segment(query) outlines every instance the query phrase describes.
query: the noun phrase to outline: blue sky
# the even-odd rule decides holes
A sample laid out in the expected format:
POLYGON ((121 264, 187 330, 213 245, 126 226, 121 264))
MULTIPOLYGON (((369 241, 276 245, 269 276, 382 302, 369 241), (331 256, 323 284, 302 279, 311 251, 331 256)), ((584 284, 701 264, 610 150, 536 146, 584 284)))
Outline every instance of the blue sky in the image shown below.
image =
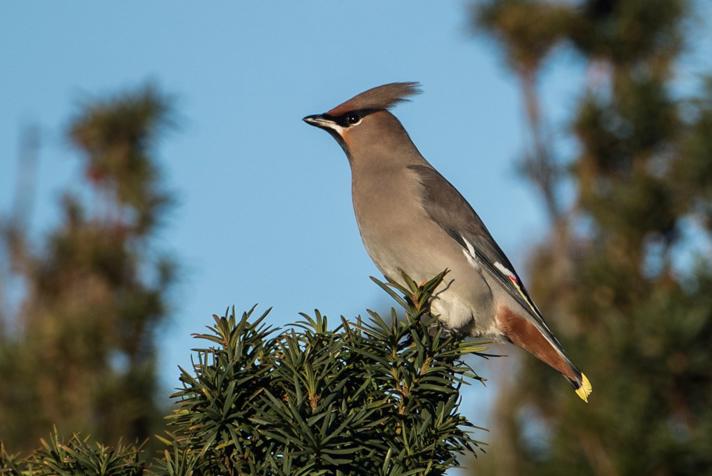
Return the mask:
MULTIPOLYGON (((467 24, 468 2, 338 2, 328 1, 234 2, 182 5, 166 1, 134 2, 13 2, 0 6, 0 111, 0 210, 8 212, 14 191, 19 132, 24 124, 38 124, 43 132, 37 194, 31 223, 37 235, 56 222, 58 194, 76 181, 78 161, 63 136, 67 122, 82 101, 152 81, 176 98, 180 127, 168 135, 158 150, 166 185, 176 193, 179 202, 161 233, 156 247, 173 253, 183 265, 181 283, 174 294, 172 319, 161 331, 161 376, 167 387, 177 384, 177 365, 189 365, 190 334, 210 323, 210 316, 233 304, 242 309, 255 304, 275 307, 271 322, 279 326, 316 307, 332 317, 356 315, 368 307, 382 308, 385 298, 367 276, 378 274, 362 247, 351 207, 349 169, 343 153, 330 136, 301 122, 302 116, 325 111, 363 89, 391 81, 421 81, 424 93, 395 110, 423 154, 460 189, 478 211, 517 267, 523 268, 528 248, 545 235, 546 223, 536 195, 516 174, 514 160, 522 148, 524 133, 517 87, 491 44, 472 36, 467 24)), ((546 74, 546 98, 556 121, 570 112, 578 85, 573 79, 582 66, 564 55, 566 65, 546 74)), ((465 404, 474 404, 492 391, 467 393, 465 404)))
POLYGON ((362 90, 389 81, 420 80, 424 93, 395 110, 425 156, 458 186, 480 212, 515 261, 521 261, 531 237, 542 229, 542 216, 531 192, 516 176, 512 160, 519 149, 521 132, 518 97, 508 74, 491 50, 468 32, 465 3, 414 2, 406 9, 403 3, 372 2, 368 5, 325 2, 268 2, 216 3, 211 10, 194 7, 179 9, 166 2, 106 4, 91 2, 21 2, 0 17, 0 40, 4 75, 0 96, 3 112, 0 118, 0 198, 4 211, 11 205, 20 127, 28 123, 39 123, 44 140, 40 153, 39 191, 31 222, 35 230, 47 229, 56 218, 58 194, 77 178, 78 160, 62 135, 69 119, 85 99, 119 91, 151 80, 176 97, 180 128, 167 135, 159 151, 166 184, 177 193, 178 202, 156 246, 171 251, 184 265, 181 284, 174 300, 174 318, 162 333, 162 372, 167 382, 175 382, 175 365, 188 363, 189 335, 209 322, 210 315, 234 304, 243 309, 255 303, 274 307, 274 323, 283 324, 316 307, 330 315, 354 315, 385 300, 367 277, 378 273, 363 249, 352 212, 348 163, 332 137, 301 122, 303 115, 322 112, 362 90))

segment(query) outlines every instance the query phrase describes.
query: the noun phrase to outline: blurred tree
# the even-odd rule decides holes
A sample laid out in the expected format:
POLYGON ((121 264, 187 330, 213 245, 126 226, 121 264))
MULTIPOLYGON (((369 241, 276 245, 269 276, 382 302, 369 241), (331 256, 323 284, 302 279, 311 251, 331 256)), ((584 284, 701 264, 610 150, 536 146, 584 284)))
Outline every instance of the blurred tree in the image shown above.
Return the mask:
POLYGON ((522 361, 515 377, 502 381, 494 415, 491 455, 475 465, 476 474, 511 475, 712 475, 712 258, 709 253, 712 235, 712 80, 688 97, 681 95, 674 78, 684 46, 694 43, 695 4, 682 0, 588 0, 579 2, 536 0, 494 0, 477 3, 473 9, 473 23, 501 46, 510 67, 520 77, 533 140, 523 161, 523 170, 540 191, 555 225, 549 239, 535 251, 530 268, 532 291, 550 317, 574 361, 583 367, 594 385, 591 403, 586 406, 566 392, 556 374, 530 357, 522 361), (539 109, 537 82, 544 61, 554 49, 564 46, 574 50, 589 66, 587 79, 569 124, 579 149, 568 161, 542 133, 543 114, 539 109), (570 210, 562 206, 560 184, 565 178, 575 186, 576 196, 570 210))
POLYGON ((152 240, 171 199, 162 187, 154 154, 158 138, 170 122, 169 99, 149 86, 128 94, 84 105, 69 127, 68 138, 82 157, 85 182, 76 184, 61 199, 62 215, 60 223, 36 246, 31 245, 21 212, 2 222, 2 246, 10 268, 0 286, 14 288, 0 290, 0 295, 17 295, 20 288, 21 301, 15 312, 3 308, 6 329, 0 334, 0 374, 4 377, 0 394, 0 438, 15 450, 36 446, 39 436, 47 434, 53 423, 66 432, 89 431, 103 441, 145 439, 162 427, 155 367, 155 329, 167 314, 167 293, 174 280, 174 262, 153 250, 152 240))

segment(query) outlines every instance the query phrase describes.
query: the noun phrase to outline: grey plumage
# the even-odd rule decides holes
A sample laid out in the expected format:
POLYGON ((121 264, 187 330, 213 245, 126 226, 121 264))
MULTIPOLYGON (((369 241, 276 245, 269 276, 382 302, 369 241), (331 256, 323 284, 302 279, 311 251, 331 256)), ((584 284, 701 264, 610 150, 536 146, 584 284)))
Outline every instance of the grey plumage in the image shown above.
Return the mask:
POLYGON ((510 262, 475 211, 458 191, 421 155, 398 120, 388 109, 408 96, 417 93, 417 83, 392 83, 365 91, 321 115, 307 116, 304 121, 330 132, 342 146, 348 158, 352 173, 352 194, 354 210, 365 247, 379 270, 391 279, 400 281, 402 271, 417 281, 424 281, 446 269, 450 270, 449 281, 444 283, 431 304, 432 311, 447 327, 476 336, 483 335, 507 340, 525 349, 564 375, 572 384, 581 398, 586 400, 591 389, 588 380, 566 357, 510 262))
POLYGON ((418 172, 423 189, 423 205, 430 218, 436 223, 465 250, 469 252, 468 243, 470 243, 475 251, 476 257, 485 268, 517 301, 528 313, 540 323, 552 340, 559 344, 544 322, 543 317, 522 283, 518 286, 494 263, 500 263, 504 268, 510 271, 518 283, 522 282, 511 263, 494 239, 485 225, 475 211, 459 192, 433 167, 422 165, 412 165, 408 167, 418 172))

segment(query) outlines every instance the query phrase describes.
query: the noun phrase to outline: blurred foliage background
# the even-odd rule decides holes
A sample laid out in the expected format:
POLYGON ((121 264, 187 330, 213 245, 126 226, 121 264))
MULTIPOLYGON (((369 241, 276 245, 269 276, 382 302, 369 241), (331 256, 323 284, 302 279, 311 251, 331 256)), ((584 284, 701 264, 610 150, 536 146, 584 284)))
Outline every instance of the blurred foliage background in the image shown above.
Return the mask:
POLYGON ((561 379, 533 359, 522 359, 516 374, 501 377, 492 420, 492 440, 488 456, 474 464, 473 474, 510 475, 712 475, 712 257, 709 253, 712 235, 712 76, 699 78, 691 94, 680 94, 676 69, 686 48, 694 46, 695 3, 679 0, 590 0, 576 3, 532 0, 498 0, 477 3, 472 10, 473 28, 495 43, 510 70, 519 80, 531 140, 520 162, 523 175, 539 192, 552 224, 549 236, 532 251, 528 273, 531 289, 571 355, 590 377, 595 391, 588 407, 554 390, 561 379), (586 65, 583 86, 564 126, 552 125, 540 99, 542 70, 550 65, 549 58, 563 50, 586 65), (573 138, 574 153, 557 146, 556 133, 573 138), (569 206, 563 198, 563 187, 573 185, 574 199, 569 206))
MULTIPOLYGON (((696 78, 696 86, 682 89, 676 72, 686 50, 695 47, 695 31, 702 22, 696 2, 681 0, 482 0, 465 10, 479 41, 490 41, 520 86, 529 142, 519 162, 523 179, 537 190, 550 221, 549 235, 532 250, 527 283, 573 360, 588 373, 595 390, 587 407, 567 392, 558 391, 562 379, 534 359, 507 360, 507 371, 494 376, 496 396, 491 418, 488 453, 472 463, 473 475, 665 475, 712 474, 712 123, 712 76, 696 78), (554 123, 541 98, 543 73, 561 58, 584 63, 580 91, 564 124, 554 123)), ((23 220, 30 196, 36 137, 27 131, 15 208, 0 219, 0 438, 13 450, 28 450, 55 424, 63 432, 85 431, 108 443, 146 439, 163 430, 162 390, 156 374, 156 333, 170 312, 170 292, 176 280, 177 263, 156 245, 155 238, 174 198, 160 179, 154 154, 175 116, 170 96, 149 86, 83 104, 65 133, 85 171, 83 181, 66 190, 61 200, 62 220, 46 234, 33 241, 23 220)))
MULTIPOLYGON (((171 124, 171 99, 149 86, 108 98, 101 98, 84 105, 70 123, 66 134, 83 166, 84 178, 61 196, 62 220, 37 243, 30 243, 24 221, 26 202, 32 194, 30 185, 19 187, 14 214, 2 218, 2 273, 0 284, 0 313, 0 373, 4 378, 0 395, 0 439, 15 451, 33 448, 54 424, 66 432, 85 431, 106 442, 145 440, 162 428, 163 409, 158 404, 165 391, 159 387, 155 366, 156 352, 155 333, 169 309, 166 295, 175 279, 175 262, 153 246, 152 238, 171 203, 171 194, 163 188, 153 154, 163 133, 171 124)), ((25 168, 32 164, 33 144, 30 135, 24 150, 25 168)))

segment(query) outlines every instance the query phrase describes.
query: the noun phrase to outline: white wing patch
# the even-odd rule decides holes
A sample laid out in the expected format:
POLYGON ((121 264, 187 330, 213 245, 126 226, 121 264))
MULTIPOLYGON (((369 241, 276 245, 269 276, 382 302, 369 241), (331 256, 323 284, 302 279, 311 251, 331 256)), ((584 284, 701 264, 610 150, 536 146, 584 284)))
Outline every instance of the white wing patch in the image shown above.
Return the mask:
POLYGON ((518 287, 518 281, 515 274, 499 262, 494 262, 495 267, 501 272, 511 281, 518 287))
POLYGON ((469 241, 461 235, 460 235, 465 244, 467 249, 462 250, 469 264, 479 271, 480 266, 478 258, 477 258, 475 249, 469 241))

